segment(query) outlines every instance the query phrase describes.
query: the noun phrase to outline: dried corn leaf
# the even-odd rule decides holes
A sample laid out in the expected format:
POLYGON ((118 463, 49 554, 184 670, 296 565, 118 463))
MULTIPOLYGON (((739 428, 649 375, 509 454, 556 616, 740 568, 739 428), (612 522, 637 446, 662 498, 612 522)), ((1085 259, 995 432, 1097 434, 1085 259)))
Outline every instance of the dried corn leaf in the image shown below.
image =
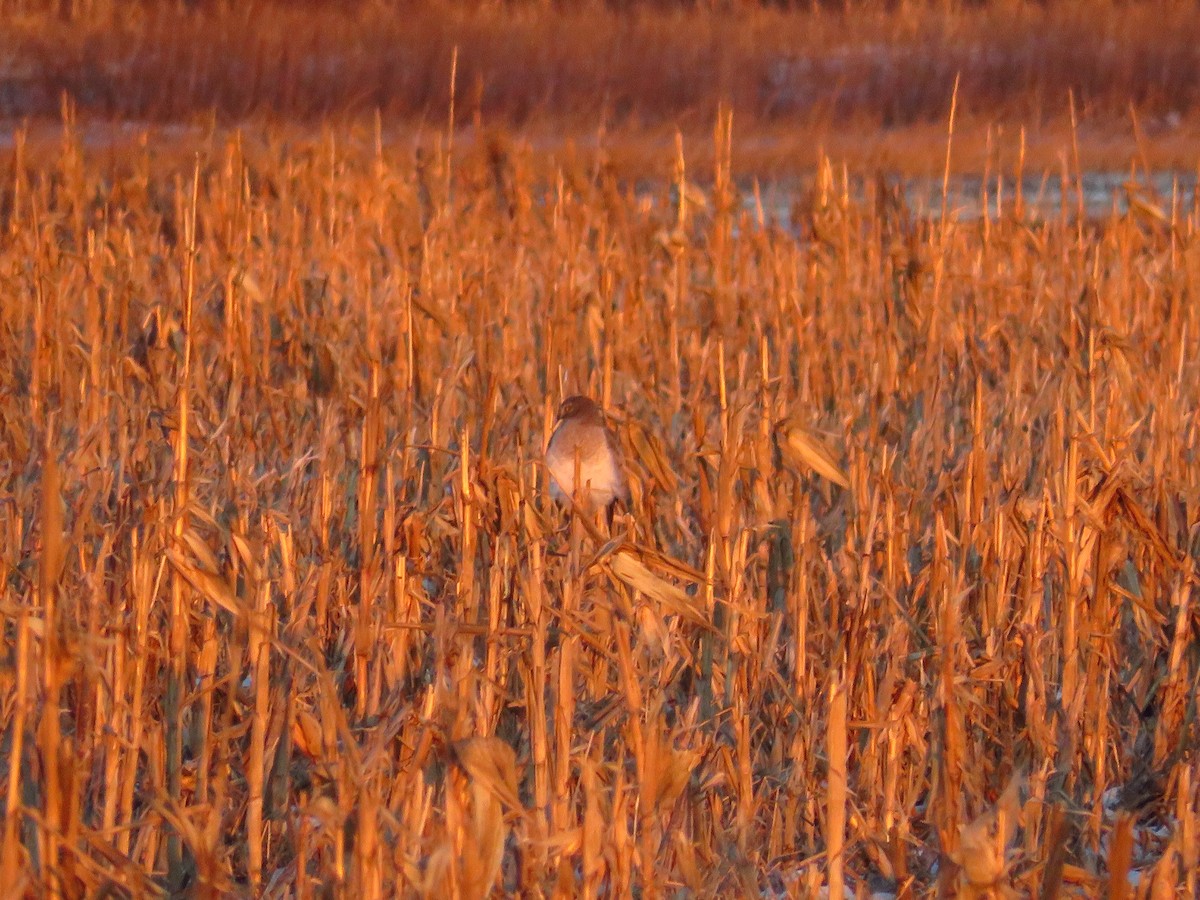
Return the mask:
POLYGON ((319 758, 322 741, 322 732, 320 724, 312 713, 303 709, 297 709, 295 713, 291 730, 292 743, 302 753, 314 759, 319 758))
POLYGON ((660 810, 665 810, 670 808, 683 791, 700 759, 700 752, 690 749, 667 749, 658 774, 658 795, 656 802, 660 810))
POLYGON ((668 611, 679 615, 685 620, 711 630, 712 626, 708 621, 698 598, 691 597, 685 591, 655 574, 629 548, 622 548, 610 556, 604 563, 612 575, 631 588, 662 604, 668 611))
POLYGON ((1169 220, 1165 212, 1157 205, 1136 194, 1131 193, 1128 199, 1130 211, 1142 220, 1161 225, 1167 224, 1169 220))
POLYGON ((638 461, 663 489, 672 493, 677 489, 678 481, 667 460, 665 452, 657 438, 636 421, 630 421, 626 429, 633 454, 638 461))
POLYGON ((960 867, 959 882, 960 897, 984 896, 996 891, 1004 896, 1009 889, 1001 883, 1007 871, 1007 848, 1012 839, 1021 810, 1020 791, 1025 782, 1024 772, 1017 772, 1012 776, 997 803, 968 824, 959 826, 960 842, 952 857, 960 867))
POLYGON ((176 550, 170 549, 166 551, 168 560, 190 586, 204 597, 233 615, 240 616, 248 614, 247 606, 239 601, 227 582, 218 574, 201 569, 176 550))
POLYGON ((848 478, 839 465, 833 453, 814 432, 796 423, 785 423, 779 427, 779 445, 785 459, 795 468, 807 468, 830 481, 844 488, 849 488, 848 478))
POLYGON ((518 797, 515 753, 507 743, 496 737, 478 737, 463 740, 453 744, 455 758, 465 773, 470 800, 470 824, 460 858, 463 893, 468 896, 486 897, 490 894, 500 871, 508 829, 504 820, 504 806, 514 811, 522 808, 518 797))
POLYGON ((518 783, 515 752, 505 741, 495 736, 464 739, 452 745, 455 759, 466 772, 473 783, 484 788, 511 811, 523 810, 517 791, 518 783))

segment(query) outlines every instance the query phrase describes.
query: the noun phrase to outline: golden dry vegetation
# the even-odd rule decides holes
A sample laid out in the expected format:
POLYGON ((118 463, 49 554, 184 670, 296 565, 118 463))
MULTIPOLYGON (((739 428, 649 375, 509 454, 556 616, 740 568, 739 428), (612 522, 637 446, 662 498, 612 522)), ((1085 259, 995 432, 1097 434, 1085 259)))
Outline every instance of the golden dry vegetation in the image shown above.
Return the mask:
POLYGON ((1200 213, 1191 194, 1130 193, 1129 212, 1086 218, 1082 194, 1047 219, 989 180, 991 216, 918 215, 894 186, 823 160, 782 224, 755 202, 755 184, 735 180, 732 121, 723 113, 707 139, 657 148, 666 178, 632 182, 604 151, 549 153, 500 130, 469 143, 441 123, 416 145, 358 125, 183 132, 169 152, 147 138, 122 151, 90 145, 70 115, 53 143, 16 134, 0 166, 0 882, 12 896, 602 896, 1195 897, 1200 863, 1197 585, 1200 213), (560 397, 577 391, 603 398, 626 453, 635 498, 612 532, 551 505, 540 457, 560 397))
POLYGON ((177 891, 364 896, 497 890, 544 894, 804 894, 843 878, 914 895, 992 884, 1046 896, 1088 896, 1136 868, 1142 894, 1190 896, 1197 864, 1195 525, 1197 521, 1196 211, 1175 205, 1098 222, 1000 218, 931 225, 882 185, 854 202, 828 166, 798 210, 800 234, 759 222, 718 167, 705 190, 668 183, 638 196, 600 168, 533 171, 518 147, 416 156, 326 139, 249 151, 235 139, 205 147, 194 170, 136 157, 122 166, 86 155, 68 130, 58 151, 31 159, 19 141, 4 189, 0 393, 5 828, 3 883, 25 894, 177 891), (612 544, 549 506, 539 456, 558 397, 576 389, 608 399, 636 481, 634 508, 612 544))

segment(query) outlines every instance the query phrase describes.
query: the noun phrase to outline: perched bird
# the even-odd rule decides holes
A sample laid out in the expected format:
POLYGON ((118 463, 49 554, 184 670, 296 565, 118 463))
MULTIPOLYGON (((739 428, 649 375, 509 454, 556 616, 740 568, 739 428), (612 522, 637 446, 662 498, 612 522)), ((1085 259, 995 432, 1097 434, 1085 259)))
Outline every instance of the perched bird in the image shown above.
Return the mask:
POLYGON ((608 427, 600 407, 589 397, 577 395, 565 399, 558 410, 556 427, 546 448, 545 461, 551 476, 551 494, 556 500, 575 499, 589 510, 605 509, 611 523, 615 501, 619 500, 628 506, 631 494, 622 468, 621 452, 615 437, 608 427))

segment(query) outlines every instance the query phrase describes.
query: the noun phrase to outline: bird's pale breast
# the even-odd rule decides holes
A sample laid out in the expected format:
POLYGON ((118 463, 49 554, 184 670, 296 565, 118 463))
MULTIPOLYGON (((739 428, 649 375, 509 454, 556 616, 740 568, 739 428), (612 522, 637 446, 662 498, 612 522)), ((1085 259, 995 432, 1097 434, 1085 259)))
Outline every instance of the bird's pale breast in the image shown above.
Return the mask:
POLYGON ((581 491, 577 492, 587 501, 603 507, 625 494, 624 479, 603 427, 564 424, 552 438, 546 454, 546 461, 552 477, 551 492, 556 499, 576 496, 575 476, 577 455, 581 491))

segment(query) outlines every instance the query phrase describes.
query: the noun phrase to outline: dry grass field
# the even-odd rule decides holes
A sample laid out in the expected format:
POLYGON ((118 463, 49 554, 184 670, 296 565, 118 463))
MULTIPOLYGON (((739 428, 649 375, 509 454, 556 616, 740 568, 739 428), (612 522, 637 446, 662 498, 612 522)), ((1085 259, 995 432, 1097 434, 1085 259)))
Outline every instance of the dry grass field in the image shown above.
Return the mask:
POLYGON ((1047 219, 985 180, 998 216, 917 215, 891 183, 822 159, 786 221, 772 221, 735 171, 731 121, 720 114, 708 137, 654 150, 665 177, 634 184, 603 151, 548 154, 502 130, 457 146, 443 119, 420 145, 383 140, 371 126, 269 124, 181 137, 170 151, 139 138, 120 150, 90 146, 70 116, 53 143, 17 129, 0 167, 0 890, 6 896, 250 896, 1195 897, 1200 889, 1200 607, 1195 598, 1200 550, 1200 211, 1191 195, 1134 194, 1129 213, 1084 218, 1082 196, 1047 219), (634 501, 611 530, 554 507, 540 460, 560 398, 579 391, 603 399, 626 454, 634 501))

